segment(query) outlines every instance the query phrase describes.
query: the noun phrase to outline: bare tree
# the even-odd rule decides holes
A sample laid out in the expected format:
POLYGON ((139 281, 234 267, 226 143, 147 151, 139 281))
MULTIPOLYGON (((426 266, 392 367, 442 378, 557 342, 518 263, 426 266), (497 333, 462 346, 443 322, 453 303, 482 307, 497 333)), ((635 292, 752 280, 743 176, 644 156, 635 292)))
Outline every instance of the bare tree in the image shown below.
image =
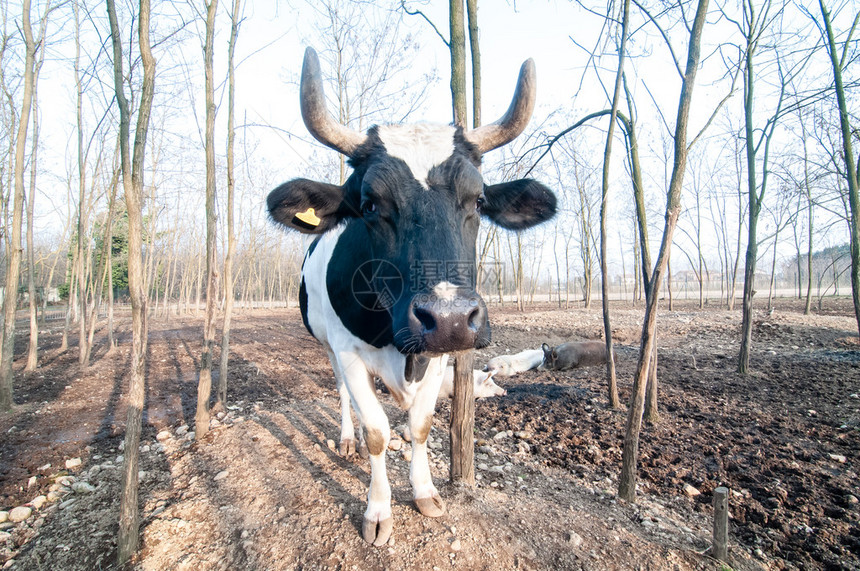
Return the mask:
MULTIPOLYGON (((623 10, 618 51, 618 62, 613 93, 611 103, 610 120, 608 125, 604 155, 602 183, 602 195, 600 214, 600 234, 602 306, 605 339, 607 355, 613 355, 613 349, 609 303, 609 276, 607 254, 607 234, 606 225, 609 184, 610 160, 616 120, 620 101, 629 21, 629 12, 630 0, 625 0, 623 4, 623 10)), ((620 405, 618 394, 614 359, 608 357, 606 366, 607 370, 608 398, 610 408, 617 409, 620 405)))
MULTIPOLYGON (((812 270, 813 236, 814 216, 812 194, 809 173, 809 161, 807 145, 806 127, 801 117, 800 123, 802 131, 803 157, 803 167, 804 171, 803 184, 803 188, 806 200, 807 216, 808 247, 807 284, 807 290, 804 311, 804 315, 809 315, 811 310, 812 270)), ((798 280, 800 280, 800 272, 798 272, 798 280)))
POLYGON ((449 20, 450 38, 451 76, 450 85, 452 97, 453 113, 453 122, 465 128, 467 124, 466 89, 465 54, 465 38, 463 4, 463 0, 449 0, 449 20))
POLYGON ((478 19, 477 0, 466 0, 472 70, 473 118, 472 127, 475 128, 481 126, 481 61, 478 31, 478 19))
POLYGON ((622 467, 619 482, 619 497, 633 503, 635 496, 638 447, 650 363, 653 353, 657 303, 661 284, 666 269, 671 248, 672 238, 681 208, 680 198, 687 157, 687 126, 695 79, 699 61, 701 37, 707 14, 708 0, 699 0, 690 34, 686 67, 684 71, 675 130, 674 163, 667 195, 665 222, 662 241, 655 269, 652 276, 650 294, 647 298, 639 356, 633 387, 633 394, 628 412, 622 457, 622 467))
POLYGON ((755 276, 758 243, 757 234, 757 225, 767 185, 769 152, 770 145, 783 103, 786 83, 782 77, 776 112, 769 118, 756 142, 753 113, 754 109, 755 59, 761 38, 771 23, 770 12, 772 5, 771 0, 764 0, 761 13, 757 13, 753 0, 743 0, 744 18, 742 23, 735 23, 746 39, 743 54, 744 116, 744 130, 749 207, 747 251, 745 261, 741 342, 738 366, 738 372, 744 374, 748 373, 752 339, 753 299, 755 292, 755 276), (764 143, 764 153, 761 184, 757 179, 757 154, 764 143))
POLYGON ((75 46, 74 73, 76 92, 77 151, 78 185, 79 198, 78 203, 77 232, 77 262, 79 266, 77 292, 77 304, 80 309, 79 328, 79 364, 84 367, 88 366, 90 350, 86 342, 87 322, 87 310, 88 272, 87 255, 90 250, 86 238, 88 234, 87 220, 86 189, 86 152, 84 146, 83 103, 83 87, 80 64, 81 58, 81 39, 80 4, 79 0, 74 0, 73 9, 75 25, 75 46))
MULTIPOLYGON (((737 230, 735 242, 736 246, 733 254, 729 251, 728 235, 725 236, 725 240, 727 271, 731 259, 731 271, 728 277, 727 292, 727 309, 733 312, 736 297, 738 268, 741 255, 741 248, 743 236, 743 221, 749 207, 748 202, 743 200, 743 156, 740 150, 741 136, 733 136, 732 140, 734 144, 732 151, 732 160, 735 168, 736 184, 738 207, 737 211, 738 215, 737 230)), ((722 210, 718 209, 723 219, 722 228, 727 226, 727 213, 722 210)))
POLYGON ((784 188, 782 191, 777 193, 776 204, 767 208, 774 224, 773 243, 768 300, 768 313, 770 314, 773 310, 773 301, 775 293, 775 288, 776 268, 778 255, 779 235, 800 213, 791 213, 789 210, 791 206, 791 197, 788 190, 784 188))
POLYGON ((226 403, 228 373, 230 331, 234 300, 233 260, 235 253, 236 242, 234 230, 234 188, 235 184, 234 163, 234 150, 235 130, 234 123, 235 81, 234 54, 241 21, 241 0, 234 0, 231 15, 231 31, 228 46, 228 98, 227 151, 227 251, 225 256, 223 276, 224 294, 224 318, 223 323, 219 373, 218 400, 221 404, 226 403))
POLYGON ((144 398, 146 335, 146 292, 144 285, 142 250, 142 204, 144 155, 154 92, 155 61, 151 51, 149 35, 150 21, 150 0, 140 0, 138 18, 139 47, 143 73, 133 153, 129 152, 130 111, 124 88, 122 45, 114 0, 106 0, 113 48, 114 86, 120 117, 120 145, 122 176, 128 219, 128 279, 132 310, 132 343, 128 399, 129 403, 124 444, 123 474, 117 546, 119 565, 125 565, 137 549, 139 542, 138 479, 139 446, 144 398))
MULTIPOLYGON (((638 151, 638 142, 635 129, 635 122, 616 109, 614 113, 616 119, 623 127, 625 131, 630 171, 634 194, 635 208, 639 231, 640 246, 642 251, 642 269, 647 297, 651 275, 651 262, 644 202, 644 189, 638 151)), ((574 175, 579 193, 580 235, 580 247, 584 269, 584 292, 585 308, 589 308, 591 299, 591 204, 586 198, 584 186, 580 184, 577 163, 574 158, 574 175)), ((541 146, 546 148, 536 161, 535 165, 550 152, 553 146, 563 137, 591 120, 608 114, 612 114, 612 110, 603 110, 589 114, 551 138, 541 146)), ((657 406, 656 342, 654 348, 655 355, 651 362, 651 373, 649 374, 647 419, 655 423, 658 419, 657 406)), ((622 71, 621 80, 624 85, 626 101, 632 118, 634 108, 629 90, 626 85, 626 79, 622 71)), ((608 293, 604 291, 604 300, 608 299, 608 293)), ((531 172, 533 166, 526 174, 531 172)))
POLYGON ((702 234, 703 230, 702 211, 702 205, 704 193, 704 188, 713 186, 713 178, 710 174, 701 172, 706 166, 700 160, 691 174, 693 179, 691 185, 695 202, 693 210, 687 209, 693 228, 692 233, 679 225, 681 231, 694 245, 696 249, 696 255, 695 259, 682 247, 678 247, 687 259, 695 275, 698 284, 699 302, 699 309, 703 309, 706 301, 706 296, 705 292, 707 277, 709 273, 706 260, 703 251, 703 243, 702 234))
POLYGON ((574 168, 575 180, 579 202, 577 210, 578 214, 578 237, 581 260, 583 265, 582 293, 585 310, 591 308, 594 265, 593 254, 593 245, 594 241, 593 234, 594 220, 592 198, 587 190, 589 183, 585 174, 580 180, 580 166, 575 164, 574 168))
MULTIPOLYGON (((98 267, 94 277, 95 283, 91 286, 92 294, 87 318, 88 330, 86 343, 88 348, 92 349, 97 318, 97 308, 103 298, 103 291, 110 269, 110 251, 112 250, 113 226, 115 210, 116 196, 120 173, 114 168, 109 185, 108 209, 103 226, 102 239, 102 247, 98 262, 98 267)), ((109 326, 109 348, 113 347, 112 329, 112 322, 109 326)))
POLYGON ((22 0, 22 30, 24 37, 25 60, 23 97, 18 124, 15 149, 14 184, 12 223, 9 243, 7 247, 7 271, 5 285, 2 351, 0 358, 0 412, 11 410, 13 402, 13 359, 18 286, 20 273, 22 221, 23 215, 25 155, 33 90, 35 81, 35 69, 36 43, 33 37, 30 16, 30 0, 22 0))
POLYGON ((843 78, 843 70, 847 64, 851 43, 851 37, 860 20, 860 14, 855 15, 850 31, 842 46, 840 55, 833 30, 830 13, 826 7, 823 0, 819 0, 819 6, 821 11, 827 50, 829 56, 834 78, 834 87, 839 111, 840 127, 842 137, 843 157, 848 188, 848 200, 850 211, 850 219, 849 223, 850 233, 851 273, 852 296, 856 320, 860 331, 860 189, 858 189, 858 173, 852 146, 852 130, 849 120, 849 115, 843 78))
MULTIPOLYGON (((45 51, 44 47, 39 53, 39 59, 34 69, 32 102, 33 128, 31 147, 29 191, 27 202, 27 228, 26 232, 28 263, 28 285, 30 330, 27 362, 24 371, 32 371, 36 369, 38 364, 38 337, 36 275, 36 269, 33 234, 37 171, 37 156, 39 136, 38 89, 39 74, 45 59, 45 51)), ((50 11, 50 2, 46 5, 44 17, 41 19, 39 35, 36 42, 37 46, 45 41, 48 18, 50 11)))
POLYGON ((210 0, 207 4, 204 0, 206 11, 206 35, 204 51, 206 116, 205 129, 206 194, 206 305, 204 318, 203 349, 200 362, 195 427, 197 438, 203 438, 208 432, 210 419, 209 400, 211 396, 211 378, 215 329, 215 320, 217 289, 216 217, 215 208, 216 185, 214 135, 215 120, 214 73, 213 67, 215 22, 218 0, 210 0))

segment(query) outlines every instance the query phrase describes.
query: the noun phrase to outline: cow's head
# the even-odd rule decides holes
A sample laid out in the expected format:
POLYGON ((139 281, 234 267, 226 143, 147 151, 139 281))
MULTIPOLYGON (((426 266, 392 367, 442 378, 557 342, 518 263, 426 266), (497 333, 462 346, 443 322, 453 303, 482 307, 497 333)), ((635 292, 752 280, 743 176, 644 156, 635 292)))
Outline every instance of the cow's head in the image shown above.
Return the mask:
POLYGON ((543 362, 541 366, 542 368, 551 370, 556 368, 556 363, 558 360, 558 355, 555 349, 551 347, 548 344, 544 343, 542 345, 542 349, 544 353, 544 357, 543 362))
MULTIPOLYGON (((457 126, 426 124, 373 126, 365 135, 337 123, 326 110, 318 58, 313 48, 306 49, 300 90, 302 115, 307 128, 317 140, 347 156, 354 171, 343 186, 299 179, 284 183, 269 194, 268 207, 274 221, 305 233, 323 233, 342 223, 363 225, 362 237, 372 258, 400 275, 407 289, 393 304, 381 304, 390 314, 395 347, 404 353, 434 352, 439 353, 487 346, 490 336, 486 307, 476 291, 476 241, 481 215, 506 229, 521 230, 550 219, 556 211, 556 197, 546 186, 527 178, 488 186, 479 172, 482 155, 513 140, 525 128, 534 106, 535 74, 533 61, 523 63, 512 104, 500 121, 466 132, 457 126)), ((391 272, 383 270, 373 285, 381 296, 391 272)))

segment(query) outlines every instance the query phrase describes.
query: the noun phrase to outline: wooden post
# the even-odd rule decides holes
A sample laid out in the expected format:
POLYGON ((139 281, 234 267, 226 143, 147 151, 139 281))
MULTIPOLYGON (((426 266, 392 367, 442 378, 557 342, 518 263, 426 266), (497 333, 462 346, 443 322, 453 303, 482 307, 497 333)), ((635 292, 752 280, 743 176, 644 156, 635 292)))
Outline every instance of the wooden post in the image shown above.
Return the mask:
POLYGON ((475 407, 473 379, 473 368, 474 354, 472 350, 451 354, 454 361, 454 390, 451 408, 450 441, 451 456, 450 465, 450 481, 462 483, 471 486, 475 486, 474 461, 474 415, 475 407))
POLYGON ((725 487, 717 487, 713 493, 714 516, 713 543, 712 554, 715 559, 722 561, 727 561, 728 525, 728 496, 729 490, 725 487))

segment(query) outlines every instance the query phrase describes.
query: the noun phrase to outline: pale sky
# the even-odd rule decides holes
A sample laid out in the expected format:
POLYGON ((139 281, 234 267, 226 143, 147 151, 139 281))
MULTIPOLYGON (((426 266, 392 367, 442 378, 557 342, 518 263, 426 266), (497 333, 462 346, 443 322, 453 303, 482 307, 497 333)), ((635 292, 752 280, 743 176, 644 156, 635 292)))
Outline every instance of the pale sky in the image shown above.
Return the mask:
MULTIPOLYGON (((589 113, 609 106, 604 92, 591 69, 582 80, 589 53, 601 32, 602 20, 573 2, 544 0, 518 1, 485 0, 479 4, 479 17, 483 80, 483 121, 494 121, 504 113, 510 101, 521 62, 530 57, 535 60, 537 71, 537 105, 531 126, 544 124, 550 134, 589 113)), ((311 9, 304 2, 275 0, 247 2, 237 50, 238 72, 237 122, 271 125, 298 136, 292 139, 280 131, 258 127, 250 128, 248 135, 258 140, 254 160, 263 161, 277 182, 304 175, 311 152, 332 154, 310 140, 300 116, 296 83, 306 45, 315 43, 311 9)), ((650 55, 627 66, 638 107, 640 145, 652 192, 663 192, 663 160, 654 161, 665 129, 653 101, 663 109, 670 128, 674 123, 681 80, 659 35, 647 27, 636 35, 632 51, 650 55)), ((40 85, 44 151, 41 156, 42 165, 53 174, 40 178, 40 190, 60 204, 65 193, 66 170, 75 159, 74 88, 71 72, 71 41, 66 41, 53 61, 47 61, 40 85)), ((419 17, 405 16, 405 24, 417 37, 422 47, 412 66, 417 77, 436 68, 439 78, 421 112, 414 114, 415 120, 450 123, 449 52, 430 26, 419 17)), ((727 83, 716 81, 725 69, 714 54, 713 45, 727 40, 734 29, 723 23, 705 29, 702 67, 696 82, 690 136, 699 130, 718 101, 727 94, 727 83)), ((183 77, 169 62, 182 61, 199 89, 191 89, 202 123, 202 52, 199 39, 192 38, 183 43, 182 54, 154 51, 159 61, 159 77, 183 77)), ((615 206, 629 203, 629 183, 624 170, 623 146, 619 141, 613 159, 615 206)), ((216 39, 216 84, 220 86, 225 75, 227 2, 222 0, 219 29, 216 39)), ((409 7, 421 8, 447 38, 447 1, 433 0, 425 7, 410 2, 409 7)), ((199 144, 198 123, 188 110, 171 129, 183 133, 189 149, 199 144)), ((37 226, 42 232, 56 232, 58 220, 40 204, 37 226)), ((681 27, 671 32, 678 59, 686 58, 686 32, 681 27)), ((190 96, 181 94, 174 98, 161 94, 162 100, 180 108, 191 108, 190 96)), ((602 73, 608 89, 616 59, 606 56, 602 73)), ((218 124, 219 148, 223 148, 225 98, 219 94, 222 112, 218 124)), ((261 208, 269 188, 259 188, 259 196, 250 207, 261 208)), ((659 196, 650 206, 656 213, 662 208, 659 196)), ((740 105, 738 93, 730 104, 736 109, 740 105)), ((71 34, 72 27, 68 23, 60 33, 71 34)), ((650 222, 659 224, 662 217, 653 215, 650 222)), ((330 100, 333 84, 325 84, 330 100)), ((167 177, 163 184, 181 184, 167 177)), ((637 26, 643 22, 640 13, 635 16, 637 26)), ((708 20, 716 21, 719 15, 714 11, 708 20)), ((602 153, 602 145, 588 151, 602 153)), ((600 46, 607 53, 613 46, 600 46)))

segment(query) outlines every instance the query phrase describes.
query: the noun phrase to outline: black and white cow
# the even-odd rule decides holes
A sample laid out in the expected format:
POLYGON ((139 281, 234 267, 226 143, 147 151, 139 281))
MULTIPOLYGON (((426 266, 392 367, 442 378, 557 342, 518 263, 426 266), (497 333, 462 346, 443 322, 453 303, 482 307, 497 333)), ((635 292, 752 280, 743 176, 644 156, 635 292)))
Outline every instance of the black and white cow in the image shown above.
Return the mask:
POLYGON ((365 135, 338 124, 326 110, 317 52, 308 47, 304 60, 300 91, 302 115, 307 128, 318 141, 347 156, 354 171, 343 186, 297 178, 281 185, 268 195, 268 209, 274 221, 301 232, 320 234, 307 251, 303 266, 300 304, 305 327, 326 347, 341 394, 342 417, 341 452, 353 451, 355 434, 349 411, 350 401, 362 425, 371 463, 371 478, 362 534, 373 545, 383 545, 392 533, 391 494, 384 461, 391 428, 376 395, 372 378, 379 377, 408 416, 413 448, 410 475, 416 506, 423 515, 435 518, 445 513, 445 506, 432 481, 427 457, 427 439, 449 352, 485 347, 491 339, 485 304, 475 290, 476 239, 481 215, 507 229, 521 230, 550 219, 556 211, 556 198, 550 190, 534 180, 519 180, 492 185, 484 184, 480 169, 482 155, 513 140, 526 127, 534 105, 535 77, 533 60, 523 63, 513 101, 505 115, 497 122, 468 132, 451 125, 423 124, 373 126, 365 135))

